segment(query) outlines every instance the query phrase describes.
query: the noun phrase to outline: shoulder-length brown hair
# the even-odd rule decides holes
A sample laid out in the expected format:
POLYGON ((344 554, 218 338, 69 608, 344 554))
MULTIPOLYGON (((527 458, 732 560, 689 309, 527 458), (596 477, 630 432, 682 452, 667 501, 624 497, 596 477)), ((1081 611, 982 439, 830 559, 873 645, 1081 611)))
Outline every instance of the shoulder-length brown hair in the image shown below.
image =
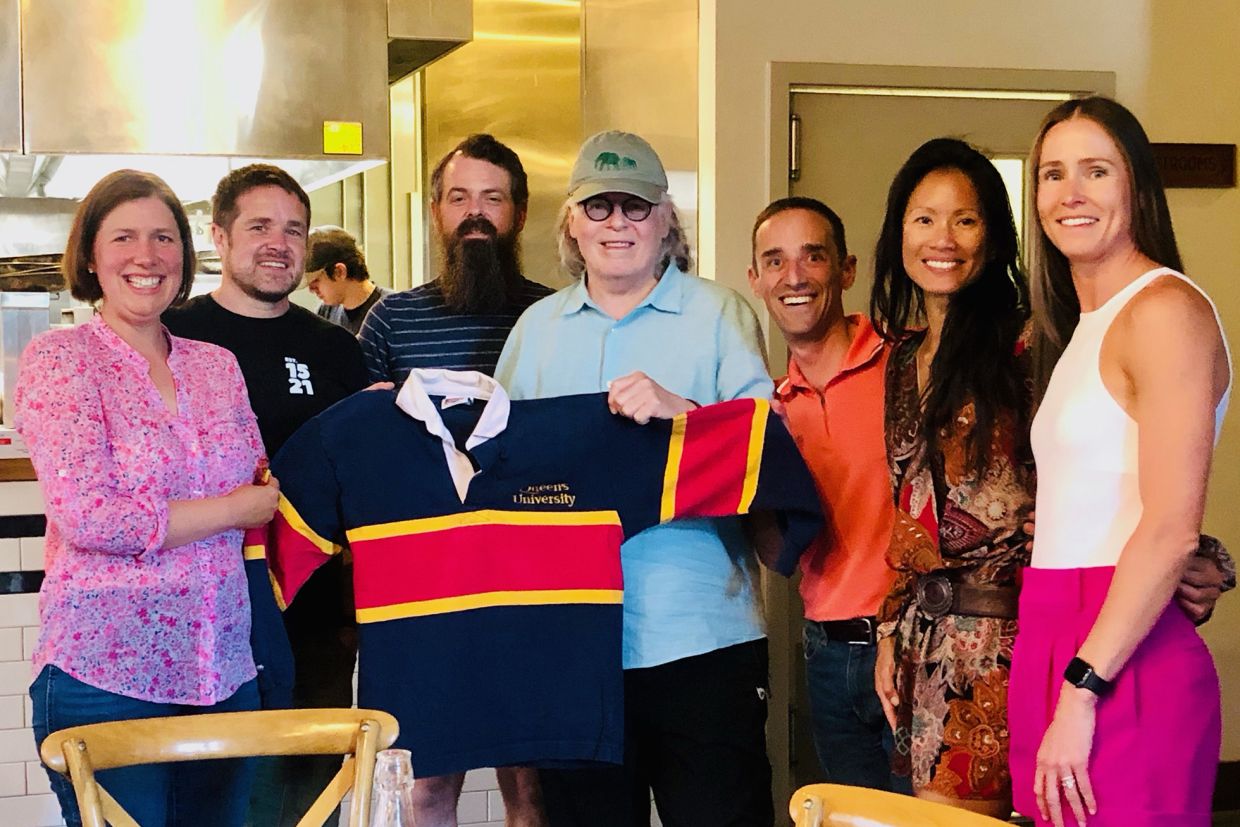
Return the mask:
POLYGON ((1136 117, 1118 102, 1101 95, 1065 101, 1051 111, 1043 121, 1032 149, 1027 169, 1027 198, 1029 271, 1031 282, 1031 298, 1037 325, 1035 345, 1039 397, 1049 379, 1049 375, 1076 327, 1081 311, 1067 259, 1049 240, 1038 217, 1037 203, 1040 161, 1045 136, 1055 125, 1074 118, 1088 118, 1103 128, 1117 147, 1128 171, 1131 234, 1137 250, 1158 264, 1178 270, 1183 269, 1163 186, 1148 137, 1136 117))
POLYGON ((182 276, 180 288, 172 303, 180 304, 189 297, 196 268, 196 261, 188 219, 181 202, 162 179, 150 173, 123 168, 109 174, 96 183, 78 207, 70 232, 62 265, 62 271, 73 297, 93 304, 104 298, 97 275, 89 267, 94 255, 94 244, 102 221, 121 204, 150 197, 156 197, 170 209, 179 232, 182 249, 182 276))

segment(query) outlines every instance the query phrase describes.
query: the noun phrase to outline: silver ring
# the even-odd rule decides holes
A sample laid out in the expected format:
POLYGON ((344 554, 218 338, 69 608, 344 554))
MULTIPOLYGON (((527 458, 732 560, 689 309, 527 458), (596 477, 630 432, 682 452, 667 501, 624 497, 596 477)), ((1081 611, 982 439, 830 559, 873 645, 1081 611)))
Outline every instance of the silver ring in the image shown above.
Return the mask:
POLYGON ((1077 785, 1075 777, 1071 775, 1061 777, 1060 782, 1065 790, 1070 790, 1075 789, 1077 785))

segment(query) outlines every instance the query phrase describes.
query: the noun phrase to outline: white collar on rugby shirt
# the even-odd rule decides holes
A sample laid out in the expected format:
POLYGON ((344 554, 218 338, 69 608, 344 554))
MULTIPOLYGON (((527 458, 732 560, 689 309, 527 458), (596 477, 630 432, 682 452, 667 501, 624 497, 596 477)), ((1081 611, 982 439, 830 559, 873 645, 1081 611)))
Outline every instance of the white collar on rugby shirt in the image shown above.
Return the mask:
POLYGON ((450 432, 443 422, 436 405, 429 397, 433 395, 447 398, 486 399, 486 405, 465 445, 467 451, 504 432, 507 425, 511 403, 506 392, 496 380, 480 372, 436 369, 414 369, 409 375, 397 395, 396 405, 413 418, 422 422, 429 433, 441 439, 448 466, 460 500, 464 503, 472 477, 477 474, 469 457, 458 449, 450 432))

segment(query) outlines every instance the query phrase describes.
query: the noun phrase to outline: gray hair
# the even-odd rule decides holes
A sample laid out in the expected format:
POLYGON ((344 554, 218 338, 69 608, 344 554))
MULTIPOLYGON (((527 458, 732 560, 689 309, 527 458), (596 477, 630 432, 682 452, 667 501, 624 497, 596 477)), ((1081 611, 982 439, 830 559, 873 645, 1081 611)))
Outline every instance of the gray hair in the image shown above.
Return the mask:
MULTIPOLYGON (((687 273, 692 266, 692 255, 687 237, 671 197, 665 194, 659 206, 666 206, 669 214, 668 231, 661 243, 661 254, 656 279, 674 260, 679 270, 687 273)), ((557 221, 557 238, 561 267, 574 279, 581 278, 587 268, 578 244, 569 232, 569 225, 575 201, 570 198, 562 205, 557 221)))

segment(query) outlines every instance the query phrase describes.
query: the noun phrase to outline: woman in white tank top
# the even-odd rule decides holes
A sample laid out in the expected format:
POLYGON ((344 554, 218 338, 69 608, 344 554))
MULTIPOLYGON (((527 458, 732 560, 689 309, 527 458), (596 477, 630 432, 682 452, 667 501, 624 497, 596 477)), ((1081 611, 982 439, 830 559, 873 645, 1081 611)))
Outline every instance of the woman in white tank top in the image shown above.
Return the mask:
POLYGON ((1132 114, 1112 100, 1091 98, 1064 103, 1047 117, 1032 154, 1033 192, 1040 225, 1030 240, 1035 307, 1050 345, 1063 347, 1033 425, 1032 440, 1038 475, 1036 540, 1023 585, 1009 699, 1012 774, 1016 807, 1042 824, 1207 826, 1221 735, 1219 685, 1210 656, 1187 615, 1171 601, 1182 573, 1197 548, 1211 458, 1230 388, 1230 358, 1217 313, 1208 297, 1183 275, 1166 202, 1146 135, 1132 114))

